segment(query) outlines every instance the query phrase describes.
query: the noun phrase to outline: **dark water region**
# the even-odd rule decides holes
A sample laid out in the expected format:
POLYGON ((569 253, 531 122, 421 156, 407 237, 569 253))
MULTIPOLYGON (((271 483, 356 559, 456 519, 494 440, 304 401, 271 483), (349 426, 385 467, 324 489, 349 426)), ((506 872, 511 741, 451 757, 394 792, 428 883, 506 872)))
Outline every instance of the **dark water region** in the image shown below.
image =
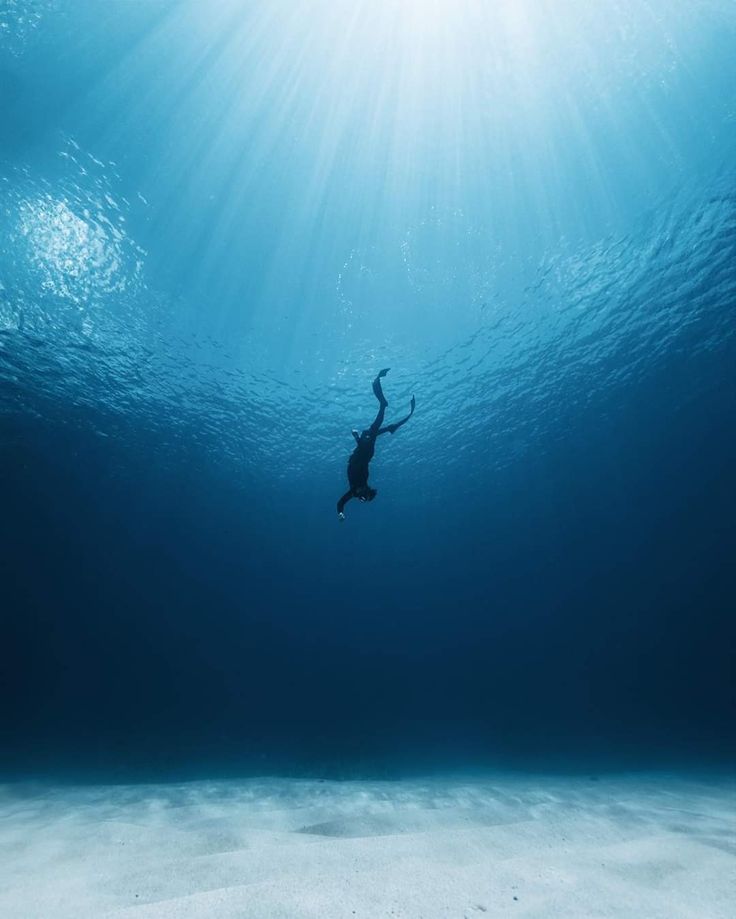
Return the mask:
POLYGON ((540 759, 566 754, 589 764, 606 754, 616 762, 698 754, 710 759, 732 755, 734 601, 733 391, 716 385, 689 404, 672 405, 673 387, 659 380, 613 414, 603 432, 572 423, 564 442, 497 474, 492 488, 413 494, 398 487, 369 509, 359 507, 340 530, 330 514, 329 493, 318 482, 313 495, 236 484, 200 451, 172 458, 150 432, 137 439, 135 427, 114 438, 75 428, 80 418, 8 424, 6 518, 14 521, 12 546, 5 547, 9 635, 4 704, 12 763, 83 770, 170 770, 269 766, 348 768, 350 760, 460 764, 516 755, 540 759))
POLYGON ((505 496, 441 507, 441 533, 427 511, 403 502, 350 536, 347 546, 321 527, 314 510, 300 521, 269 497, 235 489, 200 464, 175 471, 150 467, 127 446, 55 430, 25 430, 40 453, 25 456, 9 482, 6 508, 15 521, 13 553, 5 552, 6 570, 11 573, 9 631, 4 719, 21 761, 71 760, 143 766, 163 758, 204 761, 289 750, 320 761, 331 753, 367 757, 426 747, 451 760, 459 751, 552 753, 574 749, 584 753, 690 753, 695 743, 712 755, 732 753, 733 607, 733 442, 723 454, 723 418, 698 404, 663 435, 652 417, 631 418, 641 425, 635 457, 614 464, 586 439, 505 481, 505 496), (136 487, 111 481, 110 468, 123 451, 136 487), (86 461, 74 468, 57 457, 64 446, 86 461), (320 539, 306 539, 311 524, 320 539))
MULTIPOLYGON (((0 12, 8 119, 0 150, 0 466, 2 482, 2 775, 129 779, 278 772, 354 775, 505 764, 581 770, 663 764, 728 765, 736 751, 736 313, 734 18, 721 3, 685 4, 670 24, 615 3, 619 32, 589 12, 608 71, 593 69, 574 23, 562 17, 535 53, 562 62, 546 86, 512 17, 506 25, 517 41, 490 47, 504 67, 478 71, 461 125, 436 69, 402 51, 428 84, 392 66, 348 68, 355 36, 335 59, 322 53, 336 26, 329 20, 287 22, 230 10, 204 25, 195 3, 111 4, 103 17, 89 4, 16 4, 0 12), (389 420, 402 416, 415 393, 417 413, 396 436, 381 439, 370 471, 379 498, 336 519, 353 428, 367 425, 375 411, 370 380, 385 365, 389 420), (389 117, 373 90, 377 71, 417 121, 389 117), (336 91, 346 75, 362 121, 336 91)), ((464 72, 448 52, 449 83, 464 72)))

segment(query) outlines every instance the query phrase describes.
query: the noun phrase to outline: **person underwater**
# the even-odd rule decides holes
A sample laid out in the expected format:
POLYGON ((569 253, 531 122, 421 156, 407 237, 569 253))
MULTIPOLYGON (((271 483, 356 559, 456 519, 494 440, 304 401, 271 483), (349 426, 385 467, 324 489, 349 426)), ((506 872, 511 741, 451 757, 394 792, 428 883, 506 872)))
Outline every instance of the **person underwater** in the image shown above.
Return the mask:
POLYGON ((393 434, 413 415, 415 408, 415 399, 412 395, 409 415, 399 421, 382 427, 388 403, 383 393, 381 379, 386 376, 390 368, 380 370, 372 385, 373 391, 379 402, 379 409, 376 417, 370 427, 359 434, 356 429, 351 432, 357 444, 348 460, 347 475, 350 487, 337 503, 337 511, 340 521, 345 519, 344 508, 347 502, 353 498, 358 498, 361 502, 372 501, 376 496, 378 491, 368 485, 369 464, 375 453, 375 441, 378 436, 387 432, 393 434))

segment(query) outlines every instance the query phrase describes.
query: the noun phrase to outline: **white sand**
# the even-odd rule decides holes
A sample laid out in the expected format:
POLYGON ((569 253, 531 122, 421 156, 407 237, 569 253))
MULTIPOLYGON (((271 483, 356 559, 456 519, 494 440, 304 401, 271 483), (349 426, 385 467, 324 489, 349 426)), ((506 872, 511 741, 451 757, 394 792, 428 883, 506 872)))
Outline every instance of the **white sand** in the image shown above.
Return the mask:
POLYGON ((272 778, 225 782, 96 787, 0 786, 0 915, 5 919, 97 919, 108 916, 130 919, 213 917, 217 919, 348 919, 355 917, 522 917, 674 919, 733 919, 736 915, 736 786, 733 781, 647 774, 598 779, 498 775, 469 779, 454 777, 392 782, 325 782, 272 778))

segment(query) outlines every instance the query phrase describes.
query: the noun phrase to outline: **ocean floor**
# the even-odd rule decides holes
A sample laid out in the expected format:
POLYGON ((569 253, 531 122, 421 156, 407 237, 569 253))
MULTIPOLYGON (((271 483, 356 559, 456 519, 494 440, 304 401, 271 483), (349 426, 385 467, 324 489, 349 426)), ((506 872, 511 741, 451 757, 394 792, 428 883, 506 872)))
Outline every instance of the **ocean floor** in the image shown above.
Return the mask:
POLYGON ((702 778, 650 773, 569 777, 497 774, 471 778, 455 776, 395 781, 347 782, 267 778, 154 785, 68 786, 9 784, 0 786, 0 916, 16 919, 99 919, 107 916, 133 919, 215 917, 219 919, 350 919, 354 917, 523 917, 669 919, 732 919, 736 913, 736 781, 715 777, 702 778))

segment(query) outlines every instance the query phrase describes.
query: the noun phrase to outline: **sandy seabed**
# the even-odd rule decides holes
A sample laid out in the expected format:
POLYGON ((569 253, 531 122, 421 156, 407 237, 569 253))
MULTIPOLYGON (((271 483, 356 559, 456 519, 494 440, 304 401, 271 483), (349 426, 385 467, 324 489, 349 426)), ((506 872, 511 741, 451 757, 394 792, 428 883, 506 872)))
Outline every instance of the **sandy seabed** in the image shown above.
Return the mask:
POLYGON ((493 774, 474 778, 453 776, 391 781, 330 781, 268 778, 152 785, 76 786, 9 784, 0 786, 0 916, 10 919, 155 919, 275 919, 377 917, 469 917, 522 917, 674 919, 733 919, 736 915, 736 783, 732 778, 653 774, 573 777, 493 774))

